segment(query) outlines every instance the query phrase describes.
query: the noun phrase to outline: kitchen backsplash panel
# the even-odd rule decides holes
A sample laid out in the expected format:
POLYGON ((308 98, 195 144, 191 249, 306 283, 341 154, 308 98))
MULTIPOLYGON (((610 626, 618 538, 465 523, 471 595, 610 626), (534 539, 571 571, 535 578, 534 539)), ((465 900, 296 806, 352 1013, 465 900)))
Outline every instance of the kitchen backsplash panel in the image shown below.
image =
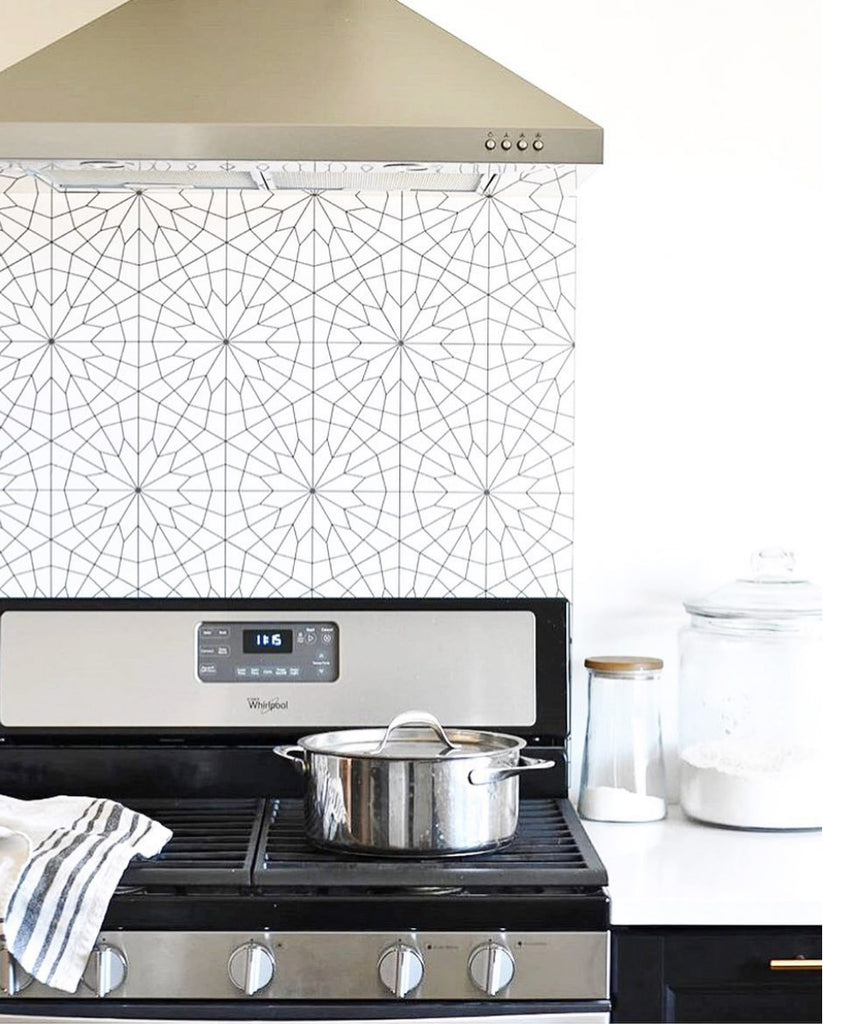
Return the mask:
MULTIPOLYGON (((569 594, 571 574, 575 200, 566 188, 504 188, 491 195, 423 192, 394 193, 187 191, 56 193, 9 167, 0 170, 0 596, 528 596, 569 594)), ((539 185, 562 185, 552 168, 539 185)))

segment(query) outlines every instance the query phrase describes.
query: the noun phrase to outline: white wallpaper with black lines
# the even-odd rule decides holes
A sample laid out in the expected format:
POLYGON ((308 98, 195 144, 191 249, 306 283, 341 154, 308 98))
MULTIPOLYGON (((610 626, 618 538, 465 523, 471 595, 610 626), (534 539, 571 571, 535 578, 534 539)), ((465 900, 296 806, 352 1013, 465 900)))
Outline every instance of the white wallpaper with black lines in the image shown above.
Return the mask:
POLYGON ((9 166, 0 169, 0 597, 571 596, 575 199, 558 185, 569 170, 549 168, 538 189, 504 187, 493 195, 421 192, 387 193, 217 191, 60 193, 45 189, 9 166))

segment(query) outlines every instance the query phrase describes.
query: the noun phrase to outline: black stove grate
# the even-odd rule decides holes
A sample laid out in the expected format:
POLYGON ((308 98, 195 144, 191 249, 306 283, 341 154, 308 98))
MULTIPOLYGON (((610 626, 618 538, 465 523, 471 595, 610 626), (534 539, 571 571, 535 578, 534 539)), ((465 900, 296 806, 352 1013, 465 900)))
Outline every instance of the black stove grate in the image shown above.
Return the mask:
POLYGON ((279 799, 273 800, 263 825, 253 881, 260 886, 291 885, 330 887, 452 887, 599 886, 607 883, 606 872, 590 844, 571 804, 567 800, 537 799, 521 800, 517 835, 507 847, 485 854, 418 859, 359 856, 316 849, 305 839, 302 800, 279 799))
POLYGON ((134 800, 127 803, 172 829, 174 836, 159 855, 149 860, 135 859, 121 878, 121 887, 201 886, 205 887, 260 886, 264 888, 284 886, 363 891, 367 890, 445 888, 596 887, 607 883, 606 872, 589 842, 570 802, 560 799, 522 799, 516 838, 502 849, 485 854, 421 859, 369 857, 318 849, 305 838, 302 800, 298 799, 183 799, 179 800, 134 800))
POLYGON ((153 818, 173 831, 173 837, 158 855, 148 860, 137 858, 131 862, 121 879, 121 886, 147 885, 249 885, 265 803, 262 799, 183 799, 179 800, 131 800, 127 805, 153 818))

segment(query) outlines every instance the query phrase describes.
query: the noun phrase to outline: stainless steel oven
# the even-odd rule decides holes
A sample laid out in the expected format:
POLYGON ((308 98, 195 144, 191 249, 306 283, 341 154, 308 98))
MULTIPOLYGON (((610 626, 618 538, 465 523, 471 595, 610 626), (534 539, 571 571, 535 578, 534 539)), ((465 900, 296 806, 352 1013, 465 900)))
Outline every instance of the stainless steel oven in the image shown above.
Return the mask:
POLYGON ((6 601, 0 607, 0 791, 23 799, 66 793, 112 797, 165 823, 175 836, 152 861, 130 863, 109 906, 83 981, 73 995, 59 992, 27 977, 4 950, 0 955, 0 1021, 409 1021, 549 1024, 609 1020, 609 912, 605 871, 567 798, 569 717, 569 606, 562 600, 179 600, 6 601), (398 711, 422 707, 449 725, 495 729, 522 737, 531 755, 553 760, 554 768, 522 777, 517 834, 506 847, 473 855, 419 858, 365 857, 314 847, 304 833, 302 781, 295 770, 272 755, 272 747, 323 728, 385 725, 398 711))

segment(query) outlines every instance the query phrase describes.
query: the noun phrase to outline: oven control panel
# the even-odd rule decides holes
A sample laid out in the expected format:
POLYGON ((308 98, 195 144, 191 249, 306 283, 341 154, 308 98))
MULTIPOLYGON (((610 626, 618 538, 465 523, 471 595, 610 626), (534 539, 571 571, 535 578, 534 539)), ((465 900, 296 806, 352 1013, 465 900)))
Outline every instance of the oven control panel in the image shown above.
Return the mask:
MULTIPOLYGON (((350 1006, 350 1001, 461 1001, 471 1004, 541 1000, 561 1002, 557 1013, 496 1016, 452 1015, 448 1020, 473 1022, 571 1021, 569 1001, 591 1002, 609 999, 610 931, 254 931, 121 931, 103 932, 76 993, 63 998, 91 999, 94 995, 115 1000, 220 1000, 226 1003, 255 995, 261 1000, 336 1001, 350 1006)), ((57 991, 19 972, 15 996, 28 1000, 57 999, 57 991)), ((609 1021, 608 1007, 598 1006, 593 1014, 587 1006, 574 1021, 609 1021)), ((386 1021, 433 1021, 437 1014, 395 1013, 386 1021)), ((350 1021, 352 1015, 339 1009, 332 1019, 350 1021)), ((258 1016, 232 1014, 226 1019, 257 1020, 258 1016)), ((4 1019, 0 993, 0 1020, 4 1019)), ((170 1016, 182 1016, 176 1007, 170 1016)))
POLYGON ((252 685, 265 683, 334 682, 339 678, 339 629, 335 622, 292 621, 203 621, 196 628, 196 677, 203 683, 247 683, 252 685))
POLYGON ((384 725, 401 709, 418 707, 425 698, 427 709, 448 724, 471 723, 481 727, 530 726, 536 721, 537 643, 546 637, 546 669, 554 687, 565 666, 531 609, 503 607, 483 600, 473 608, 397 606, 389 600, 362 609, 349 599, 341 608, 327 601, 299 606, 233 599, 233 606, 202 601, 159 604, 142 599, 138 608, 111 601, 93 608, 14 608, 0 611, 0 735, 5 728, 112 730, 123 729, 289 729, 384 725))

